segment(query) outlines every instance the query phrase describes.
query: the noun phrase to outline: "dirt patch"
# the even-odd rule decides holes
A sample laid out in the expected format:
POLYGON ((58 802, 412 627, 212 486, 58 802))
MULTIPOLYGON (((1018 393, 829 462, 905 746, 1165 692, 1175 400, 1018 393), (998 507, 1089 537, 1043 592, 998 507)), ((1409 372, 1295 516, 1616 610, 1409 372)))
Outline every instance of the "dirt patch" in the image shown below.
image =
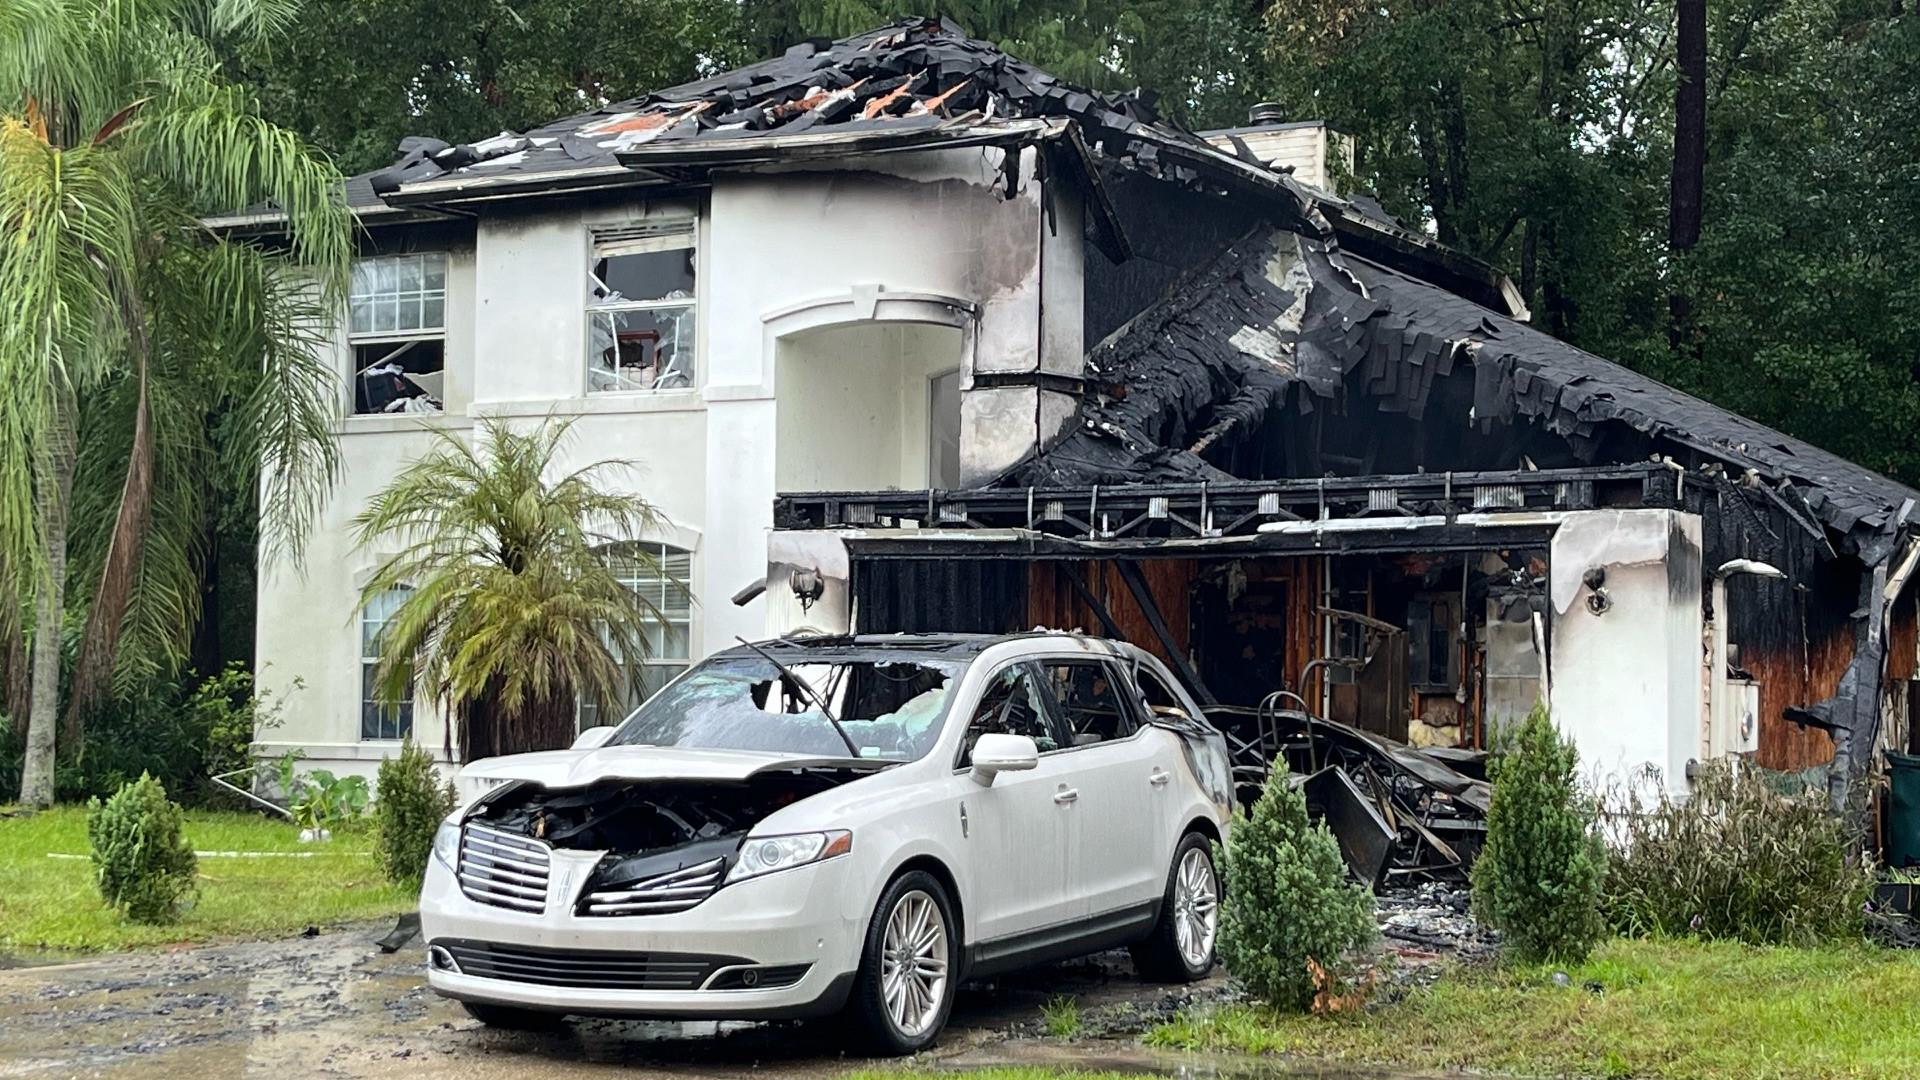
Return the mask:
MULTIPOLYGON (((579 1020, 554 1035, 487 1030, 429 991, 423 978, 424 952, 417 940, 395 954, 382 954, 373 943, 391 924, 356 926, 303 938, 100 957, 56 966, 0 971, 0 1077, 268 1077, 274 1080, 306 1078, 458 1076, 458 1080, 523 1080, 531 1069, 546 1077, 620 1076, 630 1080, 636 1067, 652 1074, 696 1077, 833 1076, 866 1062, 845 1055, 845 1030, 832 1022, 797 1025, 579 1020)), ((987 1058, 1017 1060, 1027 1045, 1044 1048, 1039 1008, 1061 994, 1078 1001, 1088 1037, 1063 1049, 1090 1058, 1132 1047, 1130 1035, 1198 1000, 1218 1000, 1228 992, 1220 975, 1191 987, 1170 988, 1138 982, 1122 952, 1029 971, 962 989, 948 1034, 925 1064, 980 1064, 987 1058)))

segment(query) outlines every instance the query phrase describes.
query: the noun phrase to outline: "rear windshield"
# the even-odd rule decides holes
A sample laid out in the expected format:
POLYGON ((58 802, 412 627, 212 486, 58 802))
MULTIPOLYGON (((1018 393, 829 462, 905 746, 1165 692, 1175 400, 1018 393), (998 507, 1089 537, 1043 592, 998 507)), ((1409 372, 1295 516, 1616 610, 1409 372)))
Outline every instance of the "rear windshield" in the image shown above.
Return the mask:
POLYGON ((719 657, 702 664, 641 705, 620 727, 607 744, 745 750, 901 761, 916 760, 931 750, 938 737, 950 694, 966 664, 938 659, 848 658, 783 654, 779 658, 788 673, 762 657, 719 657), (843 738, 816 702, 816 698, 829 704, 847 738, 843 738))

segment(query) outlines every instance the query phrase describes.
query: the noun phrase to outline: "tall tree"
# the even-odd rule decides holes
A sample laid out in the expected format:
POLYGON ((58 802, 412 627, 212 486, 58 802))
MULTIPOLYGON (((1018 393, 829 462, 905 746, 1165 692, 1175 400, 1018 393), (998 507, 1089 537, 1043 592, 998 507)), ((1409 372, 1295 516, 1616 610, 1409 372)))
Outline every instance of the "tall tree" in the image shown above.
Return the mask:
POLYGON ((234 410, 266 483, 261 499, 271 544, 291 554, 335 473, 330 376, 312 323, 338 304, 351 251, 350 221, 339 197, 339 173, 294 136, 257 118, 248 95, 220 78, 211 42, 226 37, 258 39, 284 29, 298 8, 291 0, 13 0, 0 11, 0 218, 8 238, 0 253, 0 556, 4 590, 32 602, 30 700, 20 800, 31 806, 51 803, 70 571, 85 573, 86 627, 74 673, 75 729, 89 699, 103 692, 127 632, 170 621, 162 647, 183 648, 193 569, 168 497, 207 464, 179 451, 204 440, 173 406, 188 389, 170 377, 208 357, 256 364, 251 389, 234 395, 234 410), (290 243, 281 255, 235 243, 198 229, 196 213, 270 203, 288 214, 290 243), (86 563, 70 568, 71 536, 99 536, 86 563))
POLYGON ((449 714, 448 752, 457 740, 459 760, 567 746, 574 735, 577 702, 585 700, 607 707, 626 699, 629 663, 645 656, 648 628, 660 621, 660 613, 623 581, 612 555, 644 561, 651 557, 625 543, 641 538, 661 520, 645 497, 605 486, 611 474, 631 469, 625 461, 600 461, 556 476, 571 423, 548 419, 532 432, 518 434, 499 418, 484 422, 474 445, 450 432, 437 431, 433 448, 399 472, 354 521, 359 546, 398 545, 363 588, 363 608, 395 589, 407 590, 379 641, 378 691, 385 702, 409 702, 423 690, 449 714))
POLYGON ((387 165, 404 135, 430 135, 457 142, 533 126, 732 66, 749 58, 741 46, 739 7, 728 0, 328 0, 304 8, 296 32, 227 51, 229 70, 258 88, 266 115, 330 149, 349 173, 387 165))
MULTIPOLYGON (((1704 178, 1707 147, 1707 6, 1705 0, 1675 0, 1677 77, 1676 83, 1668 240, 1670 251, 1683 256, 1698 244, 1702 229, 1704 178)), ((1677 290, 1670 295, 1671 331, 1676 348, 1682 345, 1687 333, 1692 300, 1677 290)))

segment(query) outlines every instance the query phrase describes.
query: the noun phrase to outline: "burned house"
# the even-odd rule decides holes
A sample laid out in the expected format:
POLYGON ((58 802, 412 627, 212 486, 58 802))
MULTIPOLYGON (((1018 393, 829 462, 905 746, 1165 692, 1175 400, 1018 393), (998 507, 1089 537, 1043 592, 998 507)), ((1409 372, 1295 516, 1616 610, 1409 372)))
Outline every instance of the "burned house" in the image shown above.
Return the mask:
MULTIPOLYGON (((441 742, 429 701, 399 711, 371 700, 364 647, 383 615, 357 608, 358 588, 381 554, 352 549, 346 524, 395 463, 425 448, 425 425, 467 428, 479 417, 578 416, 573 455, 637 460, 635 482, 667 516, 649 547, 677 587, 637 575, 634 587, 677 598, 650 656, 634 659, 635 697, 734 638, 795 631, 1012 631, 1040 625, 1120 636, 1158 652, 1229 725, 1289 710, 1400 741, 1474 749, 1541 700, 1602 771, 1653 768, 1678 788, 1693 760, 1740 752, 1778 770, 1828 767, 1838 789, 1885 745, 1905 747, 1914 658, 1912 490, 1537 332, 1507 277, 1335 189, 1351 149, 1323 124, 1259 120, 1234 131, 1193 134, 1161 118, 1144 98, 1078 89, 940 20, 912 19, 519 132, 464 145, 410 139, 395 165, 351 182, 364 258, 338 340, 345 479, 311 543, 308 573, 262 590, 258 652, 271 684, 302 683, 267 751, 297 747, 338 769, 377 759, 422 716, 422 741, 441 742)), ((221 220, 223 228, 272 230, 269 213, 221 220)))

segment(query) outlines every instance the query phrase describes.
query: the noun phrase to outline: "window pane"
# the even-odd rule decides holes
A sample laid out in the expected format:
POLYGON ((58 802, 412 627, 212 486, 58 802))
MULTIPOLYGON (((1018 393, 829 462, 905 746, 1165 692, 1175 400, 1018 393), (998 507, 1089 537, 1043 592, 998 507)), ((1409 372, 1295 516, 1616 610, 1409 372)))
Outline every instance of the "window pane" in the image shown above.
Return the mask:
POLYGON ((392 293, 395 288, 396 274, 394 260, 390 258, 375 259, 373 263, 374 275, 374 290, 379 293, 392 293))
POLYGON ((592 267, 591 302, 596 304, 673 299, 692 299, 694 295, 694 253, 691 246, 675 250, 651 251, 641 253, 609 254, 598 250, 592 267))
POLYGON ((446 257, 444 253, 431 253, 424 256, 423 285, 427 291, 443 292, 446 285, 446 257))
POLYGON ((422 284, 422 260, 417 256, 400 259, 396 264, 397 278, 396 289, 401 292, 419 292, 422 284))
POLYGON ((397 302, 392 296, 382 296, 375 299, 374 318, 374 332, 391 332, 397 329, 397 302))
POLYGON ((350 298, 350 333, 361 334, 443 329, 446 280, 446 257, 444 253, 426 253, 417 255, 377 257, 359 260, 354 264, 350 298))
POLYGON ((370 300, 364 297, 355 297, 350 304, 350 333, 367 333, 372 331, 372 304, 370 300))
POLYGON ((1070 731, 1074 746, 1127 737, 1132 731, 1131 719, 1119 695, 1116 674, 1104 661, 1044 661, 1047 680, 1070 731))
POLYGON ((1021 664, 1005 669, 996 675, 981 697, 965 733, 961 761, 967 761, 974 744, 981 735, 991 733, 1024 735, 1032 738, 1042 753, 1060 749, 1041 700, 1025 665, 1021 664))
POLYGON ((625 391, 655 389, 685 389, 694 386, 694 308, 690 305, 683 307, 622 311, 595 311, 589 313, 590 330, 588 352, 589 388, 594 391, 625 391))
POLYGON ((956 370, 936 376, 930 380, 928 432, 929 440, 929 482, 934 488, 945 489, 958 488, 960 481, 960 435, 961 431, 960 372, 956 370))
POLYGON ((426 328, 441 328, 444 323, 444 296, 430 296, 423 301, 423 313, 421 317, 421 325, 426 328))

